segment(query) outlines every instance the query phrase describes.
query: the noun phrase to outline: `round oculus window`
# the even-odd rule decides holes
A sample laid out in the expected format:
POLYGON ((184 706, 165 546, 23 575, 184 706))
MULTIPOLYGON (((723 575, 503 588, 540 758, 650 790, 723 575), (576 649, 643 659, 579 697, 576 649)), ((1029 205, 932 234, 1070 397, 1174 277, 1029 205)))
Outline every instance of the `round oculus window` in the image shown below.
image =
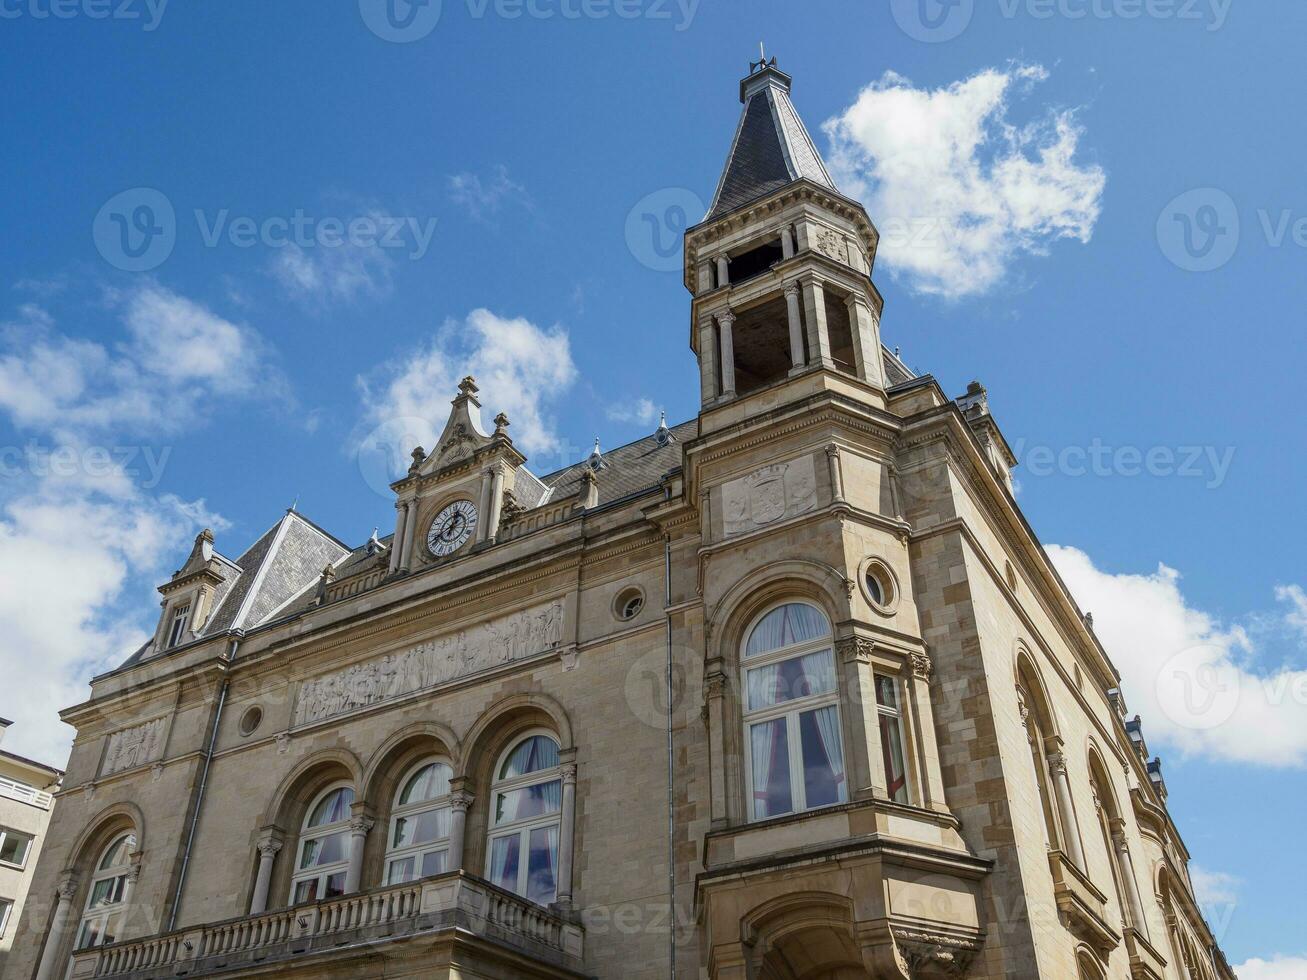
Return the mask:
POLYGON ((894 578, 888 567, 878 559, 870 559, 865 562, 862 577, 862 584, 865 595, 872 606, 882 613, 890 613, 897 601, 897 592, 894 578))
POLYGON ((643 609, 645 600, 642 591, 637 588, 629 588, 619 593, 614 602, 614 614, 620 621, 629 621, 635 619, 643 609))
POLYGON ((261 707, 257 706, 253 706, 246 710, 241 717, 239 724, 239 730, 242 736, 247 736, 255 732, 263 720, 263 712, 261 707))

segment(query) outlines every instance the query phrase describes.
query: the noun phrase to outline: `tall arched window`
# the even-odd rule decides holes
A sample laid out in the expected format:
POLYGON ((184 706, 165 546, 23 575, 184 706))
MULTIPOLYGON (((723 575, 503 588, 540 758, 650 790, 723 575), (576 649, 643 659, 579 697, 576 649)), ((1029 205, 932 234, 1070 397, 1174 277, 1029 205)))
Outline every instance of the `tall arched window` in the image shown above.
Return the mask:
POLYGON ((781 605, 767 612, 748 632, 743 653, 744 735, 747 752, 751 818, 756 820, 846 802, 848 798, 839 716, 836 671, 828 619, 813 605, 798 602, 781 605))
POLYGON ((1032 710, 1030 695, 1024 687, 1018 687, 1018 701, 1022 722, 1026 730, 1042 811, 1046 845, 1050 849, 1060 848, 1054 800, 1049 785, 1049 763, 1045 748, 1045 733, 1037 711, 1032 710))
POLYGON ((557 875, 562 795, 562 775, 558 743, 548 735, 533 734, 515 743, 500 760, 492 787, 489 845, 487 849, 487 876, 494 884, 543 905, 554 902, 557 895, 557 875))
POLYGON ((309 808, 301 833, 296 864, 292 879, 292 905, 336 897, 344 894, 350 851, 349 823, 355 795, 351 785, 336 784, 323 791, 309 808))
POLYGON ((136 837, 129 833, 118 837, 104 850, 93 875, 76 943, 78 949, 110 944, 118 940, 123 916, 127 909, 129 894, 128 882, 131 870, 131 858, 136 846, 136 837))
POLYGON ((385 884, 397 884, 444 873, 448 868, 448 855, 450 820, 450 780, 453 774, 451 767, 441 761, 427 760, 412 768, 402 781, 392 809, 387 846, 385 884))

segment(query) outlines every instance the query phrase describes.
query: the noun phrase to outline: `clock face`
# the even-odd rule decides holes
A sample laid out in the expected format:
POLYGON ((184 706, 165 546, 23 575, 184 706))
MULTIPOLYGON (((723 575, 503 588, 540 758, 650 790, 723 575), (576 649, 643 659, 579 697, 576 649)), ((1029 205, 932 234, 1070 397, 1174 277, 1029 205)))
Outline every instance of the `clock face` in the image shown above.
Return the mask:
POLYGON ((458 500, 443 508, 433 522, 427 536, 427 545, 432 554, 438 557, 444 557, 454 552, 464 545, 472 535, 476 527, 478 518, 477 510, 474 504, 466 500, 458 500))

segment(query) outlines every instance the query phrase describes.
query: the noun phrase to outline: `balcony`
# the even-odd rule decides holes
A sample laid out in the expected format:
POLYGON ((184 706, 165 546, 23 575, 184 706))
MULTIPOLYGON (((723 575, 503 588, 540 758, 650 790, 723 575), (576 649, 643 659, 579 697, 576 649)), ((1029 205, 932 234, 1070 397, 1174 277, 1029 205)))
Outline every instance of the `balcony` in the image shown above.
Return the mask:
POLYGON ((403 963, 420 964, 423 977, 451 977, 475 967, 492 974, 539 978, 579 978, 583 956, 583 929, 565 917, 460 871, 423 880, 277 911, 199 926, 74 954, 68 980, 160 980, 164 978, 213 976, 242 977, 274 971, 281 977, 322 976, 323 960, 355 977, 404 973, 403 963))
POLYGON ((52 795, 11 779, 0 777, 0 796, 26 803, 44 810, 49 810, 53 799, 52 795))
POLYGON ((1128 927, 1125 931, 1126 946, 1129 953, 1133 980, 1164 980, 1166 961, 1150 943, 1134 927, 1128 927))
POLYGON ((1119 945, 1121 936, 1107 924, 1106 897, 1060 850, 1052 850, 1047 854, 1054 883, 1054 891, 1057 908, 1062 921, 1073 934, 1088 943, 1104 956, 1119 945))

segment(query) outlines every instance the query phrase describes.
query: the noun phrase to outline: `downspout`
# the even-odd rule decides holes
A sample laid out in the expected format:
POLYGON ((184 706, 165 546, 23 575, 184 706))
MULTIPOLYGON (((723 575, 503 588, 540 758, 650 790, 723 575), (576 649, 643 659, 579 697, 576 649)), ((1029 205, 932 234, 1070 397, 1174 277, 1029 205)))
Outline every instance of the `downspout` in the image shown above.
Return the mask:
MULTIPOLYGON (((676 910, 675 823, 674 702, 674 692, 672 620, 671 535, 665 533, 665 584, 666 652, 667 752, 668 789, 668 846, 669 932, 668 954, 669 958, 669 978, 676 979, 676 940, 677 918, 676 910)), ((671 500, 671 486, 667 484, 665 492, 667 499, 671 500)))
MULTIPOLYGON (((224 676, 205 757, 193 813, 189 827, 181 867, 167 926, 163 932, 168 933, 174 930, 199 818, 207 786, 207 782, 229 685, 229 679, 224 676)), ((227 662, 234 662, 239 642, 238 638, 233 636, 227 662)))

